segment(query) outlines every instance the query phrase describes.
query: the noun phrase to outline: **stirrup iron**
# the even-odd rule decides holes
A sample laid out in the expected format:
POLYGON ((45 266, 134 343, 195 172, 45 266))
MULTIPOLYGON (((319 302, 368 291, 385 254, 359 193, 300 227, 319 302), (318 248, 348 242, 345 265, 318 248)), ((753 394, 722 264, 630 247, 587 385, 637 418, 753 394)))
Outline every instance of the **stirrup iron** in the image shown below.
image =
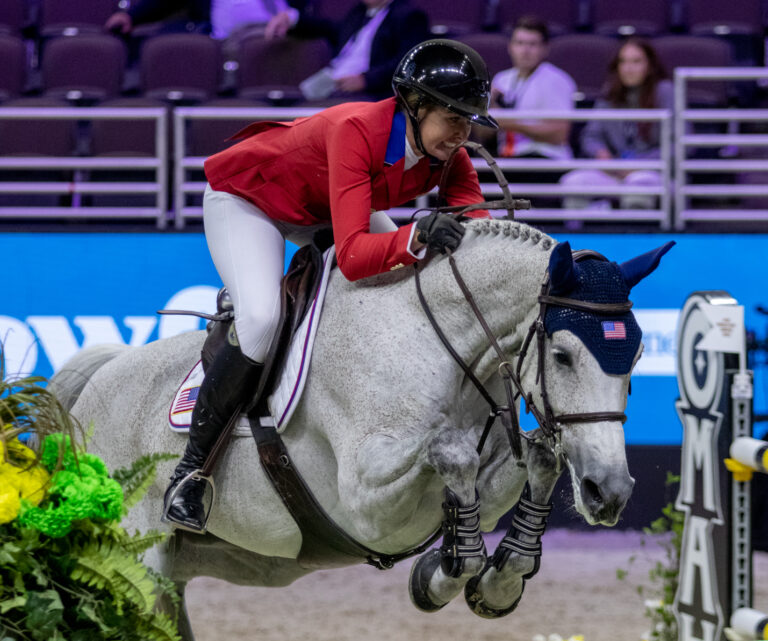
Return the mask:
MULTIPOLYGON (((205 534, 207 531, 207 525, 211 511, 216 499, 216 489, 213 475, 208 475, 204 474, 202 469, 196 469, 191 472, 182 478, 164 502, 163 511, 161 518, 162 522, 171 524, 174 528, 198 534, 205 534), (201 481, 207 483, 211 489, 211 498, 203 520, 201 529, 193 528, 172 519, 168 516, 168 512, 181 488, 186 484, 193 481, 201 481)), ((205 496, 205 491, 203 491, 203 500, 205 496)))

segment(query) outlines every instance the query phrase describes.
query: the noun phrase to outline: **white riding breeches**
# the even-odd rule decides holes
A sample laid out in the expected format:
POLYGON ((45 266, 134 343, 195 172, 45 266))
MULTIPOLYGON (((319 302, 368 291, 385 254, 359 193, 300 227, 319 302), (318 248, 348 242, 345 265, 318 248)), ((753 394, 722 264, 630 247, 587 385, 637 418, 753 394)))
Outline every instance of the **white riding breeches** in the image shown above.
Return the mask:
POLYGON ((284 269, 285 244, 284 239, 286 229, 281 230, 278 223, 269 218, 261 209, 241 198, 228 193, 214 190, 207 186, 204 197, 203 216, 205 233, 210 253, 217 270, 233 301, 235 313, 235 326, 242 353, 256 362, 264 363, 280 317, 280 284, 284 269))

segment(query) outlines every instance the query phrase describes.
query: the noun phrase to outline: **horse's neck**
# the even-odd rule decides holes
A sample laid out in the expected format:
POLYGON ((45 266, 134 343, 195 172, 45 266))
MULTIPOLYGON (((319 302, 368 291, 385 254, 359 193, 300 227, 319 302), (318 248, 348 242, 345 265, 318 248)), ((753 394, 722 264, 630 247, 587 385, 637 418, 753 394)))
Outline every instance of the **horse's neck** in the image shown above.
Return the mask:
MULTIPOLYGON (((475 221, 467 225, 466 235, 455 258, 458 269, 477 305, 505 353, 510 356, 518 351, 532 321, 538 312, 538 296, 554 241, 547 236, 522 224, 511 221, 475 221)), ((478 320, 458 285, 448 260, 440 257, 424 270, 422 278, 425 297, 431 302, 437 321, 465 362, 474 364, 477 375, 482 380, 498 367, 498 358, 478 320)))

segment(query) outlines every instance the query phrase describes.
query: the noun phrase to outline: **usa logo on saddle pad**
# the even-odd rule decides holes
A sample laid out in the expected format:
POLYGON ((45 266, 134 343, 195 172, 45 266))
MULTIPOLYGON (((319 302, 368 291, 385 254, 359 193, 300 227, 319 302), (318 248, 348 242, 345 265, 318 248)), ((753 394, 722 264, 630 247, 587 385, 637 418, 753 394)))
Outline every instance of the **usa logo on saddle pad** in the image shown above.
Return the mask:
MULTIPOLYGON (((335 251, 333 246, 323 254, 323 276, 310 309, 293 337, 285 363, 277 384, 268 400, 268 406, 272 418, 262 419, 262 424, 268 423, 277 427, 278 431, 282 431, 288 423, 301 396, 305 385, 315 338, 331 270, 335 262, 335 251)), ((169 425, 175 432, 188 432, 193 409, 204 375, 202 362, 198 361, 180 385, 169 411, 169 425)), ((241 417, 240 424, 236 427, 235 436, 243 427, 244 435, 250 435, 247 419, 241 417)))
POLYGON ((191 420, 192 413, 204 375, 202 361, 198 361, 181 384, 176 394, 169 410, 169 423, 172 429, 176 431, 188 431, 191 420))

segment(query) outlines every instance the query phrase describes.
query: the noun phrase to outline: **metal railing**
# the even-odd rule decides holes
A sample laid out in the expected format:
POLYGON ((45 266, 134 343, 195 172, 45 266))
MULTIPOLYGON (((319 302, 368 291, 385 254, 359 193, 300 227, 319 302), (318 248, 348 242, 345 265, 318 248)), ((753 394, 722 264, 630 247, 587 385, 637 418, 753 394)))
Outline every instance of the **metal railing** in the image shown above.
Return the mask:
MULTIPOLYGON (((166 113, 164 108, 52 107, 2 107, 0 111, 0 120, 16 120, 33 121, 62 120, 80 123, 98 120, 151 120, 155 122, 155 152, 148 156, 42 156, 38 154, 0 155, 0 171, 21 171, 27 180, 0 180, 0 194, 47 194, 73 197, 72 202, 65 205, 27 206, 22 204, 0 205, 0 218, 55 218, 64 217, 89 218, 155 218, 158 228, 165 228, 167 216, 168 181, 167 176, 168 158, 166 113), (145 194, 154 196, 154 205, 147 207, 108 206, 90 206, 82 202, 82 195, 145 194), (154 172, 154 180, 94 181, 90 172, 107 170, 119 172, 133 170, 148 170, 154 172), (33 180, 37 171, 64 170, 73 172, 70 180, 33 180)), ((0 154, 3 150, 0 140, 0 154)))
POLYGON ((692 109, 688 107, 688 81, 738 81, 768 79, 768 68, 676 68, 674 76, 675 134, 674 156, 675 178, 675 228, 682 231, 688 221, 732 220, 737 221, 768 220, 768 204, 761 207, 746 207, 739 204, 739 199, 761 197, 768 203, 768 173, 763 184, 738 184, 739 174, 746 172, 768 172, 768 154, 763 158, 739 158, 738 149, 763 147, 768 151, 768 134, 739 132, 741 123, 768 123, 768 109, 741 109, 731 108, 709 109, 692 109), (690 158, 691 149, 718 148, 727 152, 716 159, 690 158), (728 133, 695 133, 696 125, 703 123, 725 123, 728 133), (726 177, 727 182, 703 181, 691 182, 692 174, 700 176, 726 177), (710 205, 728 199, 737 205, 715 207, 710 205), (691 200, 698 197, 710 206, 694 207, 691 200))
MULTIPOLYGON (((518 172, 537 172, 544 171, 561 172, 573 169, 596 169, 604 171, 654 170, 659 172, 662 180, 660 186, 633 186, 620 184, 614 187, 603 186, 526 183, 509 183, 512 194, 526 197, 538 195, 554 198, 572 195, 604 197, 617 197, 629 195, 650 195, 658 198, 659 207, 651 209, 623 209, 607 210, 539 208, 519 212, 519 218, 527 220, 612 220, 658 222, 664 230, 671 226, 670 168, 672 155, 671 142, 671 114, 668 110, 591 109, 587 110, 532 111, 516 110, 491 110, 496 118, 513 118, 521 120, 622 121, 659 122, 661 129, 660 158, 649 160, 628 159, 598 160, 577 158, 564 160, 500 158, 497 162, 502 169, 518 172)), ((318 111, 313 109, 257 108, 221 108, 185 107, 174 110, 175 169, 174 180, 175 225, 181 229, 187 219, 202 217, 202 206, 187 204, 188 196, 202 194, 206 183, 202 180, 190 180, 189 173, 202 169, 205 157, 187 156, 185 146, 187 126, 192 120, 219 119, 285 120, 312 115, 318 111)), ((483 159, 472 159, 479 173, 481 190, 486 197, 501 196, 501 191, 483 159)), ((412 215, 414 209, 396 208, 388 211, 395 220, 404 220, 412 215)), ((417 207, 425 207, 429 197, 423 196, 417 199, 417 207)))

